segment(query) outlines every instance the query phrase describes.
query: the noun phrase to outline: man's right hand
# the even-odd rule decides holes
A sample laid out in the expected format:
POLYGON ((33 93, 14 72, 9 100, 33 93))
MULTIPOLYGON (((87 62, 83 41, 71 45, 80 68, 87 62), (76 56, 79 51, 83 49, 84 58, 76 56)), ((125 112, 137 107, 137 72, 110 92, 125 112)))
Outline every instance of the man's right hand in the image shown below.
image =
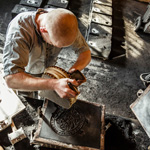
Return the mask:
POLYGON ((80 93, 77 93, 70 88, 68 84, 69 83, 70 83, 75 86, 77 86, 75 87, 79 86, 78 82, 74 79, 64 78, 62 79, 57 79, 54 86, 54 89, 58 95, 62 98, 74 98, 80 93))
POLYGON ((29 91, 46 90, 55 90, 58 95, 62 98, 72 98, 76 97, 79 93, 78 94, 70 88, 68 84, 69 82, 73 85, 75 86, 79 86, 79 83, 74 79, 65 78, 59 79, 51 79, 37 78, 23 72, 19 72, 21 73, 18 73, 6 76, 5 79, 8 86, 10 88, 22 91, 29 91))

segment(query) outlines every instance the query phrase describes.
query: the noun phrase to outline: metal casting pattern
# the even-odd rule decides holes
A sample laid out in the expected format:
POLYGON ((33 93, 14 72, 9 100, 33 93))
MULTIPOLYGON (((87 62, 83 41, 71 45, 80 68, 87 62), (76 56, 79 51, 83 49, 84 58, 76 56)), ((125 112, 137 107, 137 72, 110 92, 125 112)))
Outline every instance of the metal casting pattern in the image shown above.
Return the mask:
POLYGON ((52 115, 50 122, 50 124, 53 130, 58 134, 62 136, 68 136, 76 134, 83 126, 85 122, 85 120, 86 120, 84 115, 80 112, 78 108, 74 106, 71 107, 73 108, 66 110, 68 109, 64 109, 60 107, 58 107, 54 113, 52 115))

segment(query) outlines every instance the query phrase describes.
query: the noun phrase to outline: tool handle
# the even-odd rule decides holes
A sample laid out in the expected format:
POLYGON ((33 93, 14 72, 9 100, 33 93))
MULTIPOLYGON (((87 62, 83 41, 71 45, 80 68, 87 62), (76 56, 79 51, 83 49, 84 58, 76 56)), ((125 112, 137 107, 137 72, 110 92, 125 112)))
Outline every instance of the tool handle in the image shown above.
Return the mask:
POLYGON ((17 129, 15 125, 13 120, 11 120, 11 125, 12 131, 16 131, 17 129))
POLYGON ((77 96, 80 92, 78 90, 72 83, 68 82, 68 86, 74 91, 77 93, 77 96))

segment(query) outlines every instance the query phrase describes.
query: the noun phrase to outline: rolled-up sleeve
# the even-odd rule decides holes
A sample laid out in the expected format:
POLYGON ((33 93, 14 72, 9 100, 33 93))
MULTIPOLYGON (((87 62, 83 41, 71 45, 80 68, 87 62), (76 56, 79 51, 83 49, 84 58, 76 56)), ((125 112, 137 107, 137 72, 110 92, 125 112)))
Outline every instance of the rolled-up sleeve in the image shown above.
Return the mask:
POLYGON ((90 49, 84 38, 81 33, 79 29, 78 32, 78 34, 76 39, 72 46, 73 50, 75 51, 75 53, 79 55, 81 53, 85 51, 90 50, 90 49))
POLYGON ((25 66, 27 66, 29 57, 29 46, 25 39, 20 36, 20 33, 14 33, 10 35, 9 34, 7 35, 5 44, 3 52, 3 60, 4 70, 4 74, 5 76, 16 73, 20 72, 24 72, 25 70, 25 66))

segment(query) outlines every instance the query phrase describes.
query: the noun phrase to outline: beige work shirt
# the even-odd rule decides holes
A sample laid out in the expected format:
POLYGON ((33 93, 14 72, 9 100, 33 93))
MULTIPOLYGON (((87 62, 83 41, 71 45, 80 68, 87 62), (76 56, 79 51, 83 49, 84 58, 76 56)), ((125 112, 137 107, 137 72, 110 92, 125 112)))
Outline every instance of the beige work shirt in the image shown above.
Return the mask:
MULTIPOLYGON (((14 18, 10 23, 7 30, 5 46, 4 47, 3 54, 4 74, 5 76, 16 73, 21 72, 26 72, 34 75, 38 74, 42 74, 45 68, 49 66, 55 65, 57 58, 57 57, 61 50, 61 48, 55 47, 54 46, 47 43, 43 40, 40 34, 37 29, 37 26, 35 22, 35 18, 36 14, 42 11, 46 13, 48 12, 46 11, 51 11, 51 9, 47 10, 39 9, 35 12, 25 12, 21 13, 14 18)), ((78 34, 77 38, 73 44, 72 47, 76 54, 80 54, 82 52, 89 50, 89 48, 79 30, 78 29, 78 34)))

